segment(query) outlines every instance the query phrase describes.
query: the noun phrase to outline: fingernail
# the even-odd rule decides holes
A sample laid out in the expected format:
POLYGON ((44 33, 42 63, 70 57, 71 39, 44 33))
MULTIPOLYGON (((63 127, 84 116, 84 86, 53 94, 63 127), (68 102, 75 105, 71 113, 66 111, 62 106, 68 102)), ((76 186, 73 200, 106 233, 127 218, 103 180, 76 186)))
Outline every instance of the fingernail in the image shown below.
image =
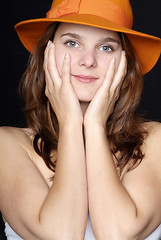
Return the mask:
POLYGON ((49 40, 47 44, 47 45, 50 49, 52 46, 53 45, 51 40, 49 40))
POLYGON ((115 64, 115 58, 113 58, 112 61, 113 64, 115 64))
POLYGON ((69 53, 66 53, 65 56, 66 59, 70 58, 69 57, 69 53))
POLYGON ((122 55, 126 56, 126 53, 124 49, 122 52, 122 55))
POLYGON ((47 43, 47 45, 48 47, 50 43, 50 39, 47 43))

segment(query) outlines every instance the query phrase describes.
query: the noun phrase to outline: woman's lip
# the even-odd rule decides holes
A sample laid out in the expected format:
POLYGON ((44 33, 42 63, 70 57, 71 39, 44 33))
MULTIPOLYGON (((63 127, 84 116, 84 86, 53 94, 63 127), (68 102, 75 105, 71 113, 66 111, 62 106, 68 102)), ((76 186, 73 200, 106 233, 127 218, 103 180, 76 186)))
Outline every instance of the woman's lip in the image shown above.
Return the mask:
POLYGON ((88 75, 87 76, 83 75, 71 75, 73 76, 79 81, 85 83, 91 83, 97 80, 98 78, 88 75))

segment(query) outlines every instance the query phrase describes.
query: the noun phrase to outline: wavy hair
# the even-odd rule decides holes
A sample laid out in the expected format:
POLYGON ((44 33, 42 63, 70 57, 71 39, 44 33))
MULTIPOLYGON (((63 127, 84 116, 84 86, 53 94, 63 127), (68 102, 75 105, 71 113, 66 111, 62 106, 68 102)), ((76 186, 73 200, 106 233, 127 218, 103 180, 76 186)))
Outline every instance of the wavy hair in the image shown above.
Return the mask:
MULTIPOLYGON (((115 163, 120 177, 123 171, 123 170, 130 171, 140 163, 144 156, 141 149, 144 139, 147 133, 142 126, 145 120, 138 116, 136 112, 140 99, 143 87, 143 78, 139 64, 137 60, 130 42, 125 34, 121 33, 118 33, 121 40, 122 46, 126 53, 128 64, 128 70, 120 91, 120 96, 115 105, 114 110, 107 122, 106 127, 107 137, 109 141, 112 152, 115 158, 115 163)), ((59 131, 59 125, 55 114, 51 107, 50 103, 45 94, 45 76, 43 66, 44 52, 48 41, 54 39, 54 36, 59 25, 59 23, 55 23, 50 25, 47 30, 38 43, 35 52, 30 58, 28 67, 22 78, 20 87, 25 103, 25 113, 28 126, 30 128, 34 131, 34 135, 33 146, 38 155, 42 157, 48 168, 55 172, 56 163, 51 160, 53 151, 57 150, 59 131)))

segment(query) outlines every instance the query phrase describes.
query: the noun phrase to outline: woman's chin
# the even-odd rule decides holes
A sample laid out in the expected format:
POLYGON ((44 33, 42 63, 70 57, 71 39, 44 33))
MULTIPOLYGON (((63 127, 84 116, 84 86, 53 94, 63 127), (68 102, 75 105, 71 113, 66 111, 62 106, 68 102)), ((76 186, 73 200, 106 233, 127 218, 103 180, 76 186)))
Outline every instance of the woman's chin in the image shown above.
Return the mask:
POLYGON ((81 91, 76 91, 76 95, 77 95, 79 101, 82 102, 88 102, 89 103, 93 98, 95 94, 95 92, 83 91, 79 92, 81 91))
POLYGON ((78 96, 78 100, 81 102, 85 103, 89 103, 93 98, 92 96, 78 96))
POLYGON ((82 102, 90 102, 94 97, 97 91, 100 86, 99 87, 98 82, 96 86, 96 84, 78 84, 77 82, 73 82, 72 84, 79 101, 82 102))

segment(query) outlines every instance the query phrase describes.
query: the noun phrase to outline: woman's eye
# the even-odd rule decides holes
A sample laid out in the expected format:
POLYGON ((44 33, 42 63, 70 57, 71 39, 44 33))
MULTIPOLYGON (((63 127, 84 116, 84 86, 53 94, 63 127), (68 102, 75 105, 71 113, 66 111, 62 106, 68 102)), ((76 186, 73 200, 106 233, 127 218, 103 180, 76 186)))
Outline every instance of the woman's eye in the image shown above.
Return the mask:
POLYGON ((113 52, 114 50, 115 49, 111 46, 107 45, 104 45, 99 48, 99 49, 104 52, 113 52))
POLYGON ((79 44, 77 42, 73 41, 70 40, 70 41, 65 42, 65 46, 66 45, 69 47, 79 47, 79 44))

